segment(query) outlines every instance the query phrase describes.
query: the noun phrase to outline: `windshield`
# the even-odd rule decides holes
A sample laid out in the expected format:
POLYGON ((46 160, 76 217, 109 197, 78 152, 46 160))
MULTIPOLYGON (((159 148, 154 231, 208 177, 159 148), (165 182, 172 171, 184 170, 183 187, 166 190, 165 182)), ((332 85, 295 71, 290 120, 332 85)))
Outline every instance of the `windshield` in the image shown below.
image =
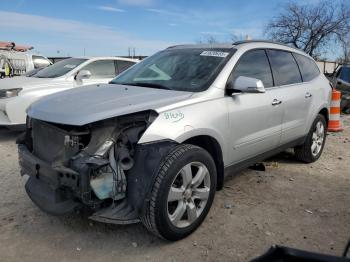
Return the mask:
POLYGON ((41 70, 31 77, 44 78, 53 78, 62 76, 66 74, 84 62, 88 60, 86 59, 70 58, 58 62, 41 70))
POLYGON ((188 48, 184 49, 169 49, 159 52, 137 64, 110 82, 116 84, 141 86, 153 88, 167 89, 179 91, 198 92, 206 90, 214 80, 222 68, 235 51, 230 48, 217 49, 209 48, 205 49, 201 48, 188 48))

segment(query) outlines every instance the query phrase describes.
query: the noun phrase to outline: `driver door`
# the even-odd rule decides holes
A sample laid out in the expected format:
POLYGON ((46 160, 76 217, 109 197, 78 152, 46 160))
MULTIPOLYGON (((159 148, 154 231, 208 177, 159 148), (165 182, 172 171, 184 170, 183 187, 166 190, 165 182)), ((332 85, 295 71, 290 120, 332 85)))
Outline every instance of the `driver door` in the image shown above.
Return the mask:
POLYGON ((229 116, 230 137, 229 137, 231 152, 231 164, 233 164, 246 160, 278 147, 281 137, 283 112, 282 93, 279 89, 273 86, 273 79, 268 59, 265 50, 261 49, 245 52, 237 63, 230 76, 228 81, 232 81, 234 87, 235 80, 240 76, 255 78, 262 81, 266 90, 266 93, 233 93, 231 97, 227 97, 227 104, 229 116))

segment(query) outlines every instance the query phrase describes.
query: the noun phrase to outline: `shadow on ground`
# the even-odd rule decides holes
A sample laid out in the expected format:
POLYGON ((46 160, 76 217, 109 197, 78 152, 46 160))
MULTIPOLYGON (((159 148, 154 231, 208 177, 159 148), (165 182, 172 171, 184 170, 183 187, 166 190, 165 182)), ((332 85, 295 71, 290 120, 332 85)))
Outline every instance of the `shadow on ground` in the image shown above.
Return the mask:
POLYGON ((0 142, 8 142, 12 140, 15 141, 18 136, 23 132, 20 131, 16 131, 10 130, 6 128, 2 127, 0 127, 0 142))

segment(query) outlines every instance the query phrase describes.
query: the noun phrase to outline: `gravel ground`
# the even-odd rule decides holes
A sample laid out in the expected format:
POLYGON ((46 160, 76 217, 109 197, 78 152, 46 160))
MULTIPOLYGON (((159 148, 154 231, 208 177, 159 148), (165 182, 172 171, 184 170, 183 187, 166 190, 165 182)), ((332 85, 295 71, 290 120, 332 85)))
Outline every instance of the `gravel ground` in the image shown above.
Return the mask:
POLYGON ((25 178, 20 177, 16 150, 15 139, 18 134, 0 128, 0 261, 96 261, 247 261, 263 253, 273 244, 283 245, 313 251, 339 255, 350 237, 350 150, 350 116, 344 116, 343 120, 345 128, 343 132, 329 134, 324 153, 318 162, 308 165, 297 162, 289 150, 265 162, 266 172, 248 170, 227 178, 224 190, 217 192, 211 211, 201 227, 194 234, 183 240, 173 243, 160 240, 146 231, 141 224, 125 226, 108 225, 91 221, 85 216, 76 214, 64 217, 53 217, 42 212, 30 201, 24 190, 25 178))

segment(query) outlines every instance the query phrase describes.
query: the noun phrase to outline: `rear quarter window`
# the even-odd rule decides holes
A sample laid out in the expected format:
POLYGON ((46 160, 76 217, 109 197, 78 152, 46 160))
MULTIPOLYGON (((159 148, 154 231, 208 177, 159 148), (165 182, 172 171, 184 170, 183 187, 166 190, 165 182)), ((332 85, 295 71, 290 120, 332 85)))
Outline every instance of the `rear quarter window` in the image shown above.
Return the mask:
POLYGON ((273 76, 274 78, 275 86, 278 86, 294 84, 302 82, 302 80, 298 66, 293 56, 290 52, 279 50, 267 50, 268 56, 271 64, 273 76))
POLYGON ((317 77, 320 73, 319 69, 315 62, 311 59, 305 56, 297 54, 294 53, 293 55, 295 58, 299 66, 303 81, 306 82, 310 81, 317 77))

